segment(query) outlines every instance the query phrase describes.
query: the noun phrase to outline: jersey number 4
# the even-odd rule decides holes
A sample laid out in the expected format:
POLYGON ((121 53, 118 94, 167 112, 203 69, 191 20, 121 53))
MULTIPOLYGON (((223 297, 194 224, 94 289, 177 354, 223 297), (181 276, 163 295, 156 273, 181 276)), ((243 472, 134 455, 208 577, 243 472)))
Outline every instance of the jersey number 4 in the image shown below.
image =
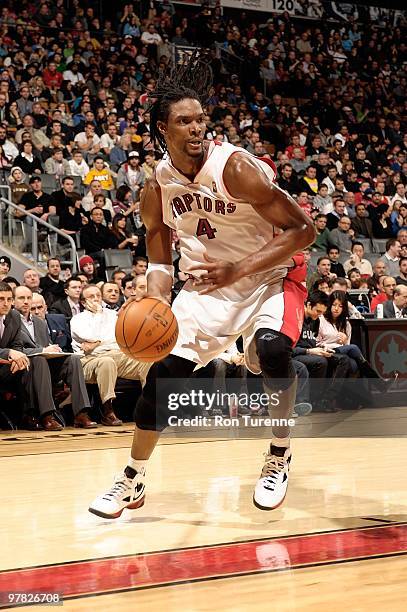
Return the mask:
POLYGON ((196 235, 199 236, 206 235, 208 239, 213 239, 215 238, 215 234, 217 231, 217 229, 212 227, 208 221, 207 219, 201 218, 198 221, 197 229, 196 231, 196 235))

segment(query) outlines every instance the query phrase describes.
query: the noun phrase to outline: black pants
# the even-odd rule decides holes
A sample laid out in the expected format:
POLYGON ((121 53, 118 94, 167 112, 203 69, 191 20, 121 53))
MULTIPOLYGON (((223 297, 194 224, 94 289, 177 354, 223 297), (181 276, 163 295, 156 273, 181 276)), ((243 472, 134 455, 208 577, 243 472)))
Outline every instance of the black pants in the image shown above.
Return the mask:
POLYGON ((312 403, 318 403, 319 399, 338 398, 344 383, 344 379, 348 377, 350 369, 349 358, 345 355, 333 355, 328 358, 322 356, 306 354, 308 355, 299 355, 295 356, 295 360, 299 361, 307 367, 310 378, 316 380, 310 380, 310 393, 312 403))

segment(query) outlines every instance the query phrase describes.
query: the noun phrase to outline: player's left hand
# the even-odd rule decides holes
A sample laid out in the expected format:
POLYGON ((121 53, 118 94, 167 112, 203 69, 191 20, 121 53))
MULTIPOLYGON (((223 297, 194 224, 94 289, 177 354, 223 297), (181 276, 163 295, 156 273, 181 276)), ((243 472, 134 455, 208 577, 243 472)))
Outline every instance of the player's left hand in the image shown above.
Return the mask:
POLYGON ((199 293, 201 295, 210 293, 215 290, 232 284, 237 281, 239 277, 236 263, 228 262, 211 258, 205 253, 203 254, 206 263, 198 264, 192 266, 188 269, 188 273, 199 271, 201 274, 199 278, 193 280, 193 284, 198 290, 200 287, 199 293))

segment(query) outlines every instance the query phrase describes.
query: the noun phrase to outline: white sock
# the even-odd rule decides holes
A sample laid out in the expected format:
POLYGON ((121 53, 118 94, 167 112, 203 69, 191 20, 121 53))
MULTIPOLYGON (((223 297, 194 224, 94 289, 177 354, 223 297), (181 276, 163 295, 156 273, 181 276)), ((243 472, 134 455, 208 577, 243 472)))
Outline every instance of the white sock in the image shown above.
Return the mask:
POLYGON ((290 437, 281 438, 277 438, 273 437, 271 441, 271 445, 279 447, 283 447, 286 448, 290 447, 290 437))
POLYGON ((126 465, 133 469, 138 473, 145 474, 146 470, 146 468, 147 460, 136 460, 134 459, 130 456, 126 465))

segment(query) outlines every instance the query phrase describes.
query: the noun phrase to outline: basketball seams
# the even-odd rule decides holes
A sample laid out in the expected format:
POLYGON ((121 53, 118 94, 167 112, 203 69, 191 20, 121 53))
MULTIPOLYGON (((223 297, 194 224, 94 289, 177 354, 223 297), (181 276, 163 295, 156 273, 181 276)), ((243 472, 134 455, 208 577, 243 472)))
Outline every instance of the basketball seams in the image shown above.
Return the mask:
MULTIPOLYGON (((166 357, 167 357, 169 353, 163 354, 161 357, 160 355, 155 353, 156 354, 147 355, 143 355, 139 357, 135 357, 138 359, 142 362, 156 362, 160 361, 166 357)), ((176 320, 174 329, 169 336, 170 337, 175 332, 176 332, 178 337, 178 326, 176 320)), ((175 347, 175 342, 174 345, 175 347)))
POLYGON ((166 335, 171 336, 174 331, 173 329, 170 334, 171 327, 173 324, 175 319, 175 322, 176 326, 174 329, 178 327, 178 325, 174 315, 172 312, 173 316, 173 317, 169 326, 160 337, 155 340, 148 345, 139 350, 141 351, 139 352, 144 352, 152 346, 160 342, 161 339, 166 335))
MULTIPOLYGON (((143 327, 147 321, 148 318, 156 307, 157 305, 162 303, 163 302, 159 302, 157 303, 159 304, 155 303, 154 304, 148 313, 145 314, 144 319, 137 333, 135 338, 132 343, 128 348, 131 349, 137 341, 138 338, 143 327)), ((157 299, 155 298, 143 298, 146 299, 151 299, 155 301, 157 299)))

